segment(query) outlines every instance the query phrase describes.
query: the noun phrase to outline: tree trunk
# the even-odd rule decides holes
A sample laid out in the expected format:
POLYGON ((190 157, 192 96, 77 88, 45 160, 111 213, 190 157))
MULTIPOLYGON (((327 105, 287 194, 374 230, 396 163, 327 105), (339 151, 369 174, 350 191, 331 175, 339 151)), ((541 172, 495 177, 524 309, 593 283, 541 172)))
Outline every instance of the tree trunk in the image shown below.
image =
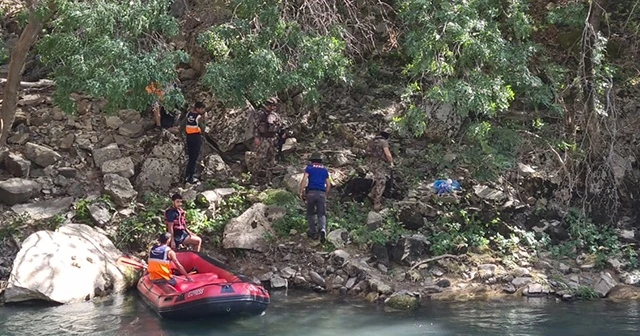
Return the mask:
POLYGON ((585 99, 585 108, 584 123, 588 136, 589 144, 596 155, 600 152, 601 146, 600 134, 598 116, 596 109, 597 98, 595 74, 595 52, 601 20, 602 17, 608 4, 608 0, 592 0, 582 43, 584 68, 583 91, 585 99))
POLYGON ((32 46, 35 42, 42 28, 43 24, 34 10, 30 10, 27 24, 21 34, 18 42, 15 46, 11 54, 8 76, 4 87, 2 108, 0 110, 0 116, 2 121, 0 124, 0 145, 4 145, 14 122, 18 99, 18 95, 24 66, 29 52, 32 46))

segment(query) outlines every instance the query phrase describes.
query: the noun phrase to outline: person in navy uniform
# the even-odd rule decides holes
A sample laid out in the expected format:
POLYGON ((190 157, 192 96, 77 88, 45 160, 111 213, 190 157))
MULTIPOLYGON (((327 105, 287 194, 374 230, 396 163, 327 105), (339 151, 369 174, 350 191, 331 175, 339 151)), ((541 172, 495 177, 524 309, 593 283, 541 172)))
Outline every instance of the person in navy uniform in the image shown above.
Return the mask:
POLYGON ((186 220, 186 214, 182 207, 183 199, 181 195, 176 193, 172 197, 173 205, 165 210, 165 223, 167 231, 173 236, 173 238, 170 243, 170 247, 174 249, 180 245, 192 246, 198 253, 201 249, 202 239, 188 230, 186 220))
POLYGON ((331 186, 331 182, 329 172, 322 163, 322 157, 320 153, 316 152, 310 156, 310 163, 305 169, 304 176, 300 184, 300 188, 299 193, 301 198, 306 201, 306 211, 309 228, 307 234, 309 238, 316 239, 319 237, 321 242, 324 243, 326 239, 326 202, 327 194, 330 190, 331 186))
POLYGON ((185 181, 187 183, 195 183, 198 181, 195 177, 197 163, 199 158, 203 142, 202 135, 205 129, 205 105, 201 102, 196 102, 193 110, 188 113, 184 118, 181 124, 181 132, 186 135, 186 144, 188 156, 188 164, 187 162, 185 181))

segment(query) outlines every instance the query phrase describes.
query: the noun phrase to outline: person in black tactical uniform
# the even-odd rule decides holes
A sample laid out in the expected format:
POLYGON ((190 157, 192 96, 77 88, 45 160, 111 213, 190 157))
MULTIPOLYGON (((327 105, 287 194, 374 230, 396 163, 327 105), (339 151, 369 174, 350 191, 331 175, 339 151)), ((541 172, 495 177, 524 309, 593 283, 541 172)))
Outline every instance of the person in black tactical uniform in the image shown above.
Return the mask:
POLYGON ((202 135, 205 129, 205 105, 201 102, 196 102, 193 110, 188 113, 182 121, 180 130, 182 134, 186 134, 186 144, 188 156, 188 164, 187 162, 185 181, 187 183, 197 183, 197 179, 195 177, 197 163, 199 158, 203 142, 202 135))

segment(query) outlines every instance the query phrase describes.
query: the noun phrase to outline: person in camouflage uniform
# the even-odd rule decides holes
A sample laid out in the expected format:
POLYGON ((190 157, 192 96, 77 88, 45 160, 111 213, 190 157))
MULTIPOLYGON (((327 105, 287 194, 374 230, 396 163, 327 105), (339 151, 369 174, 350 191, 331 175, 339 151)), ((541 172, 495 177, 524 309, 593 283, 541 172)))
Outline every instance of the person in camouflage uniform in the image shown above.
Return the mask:
POLYGON ((263 107, 257 110, 254 119, 254 144, 255 160, 250 164, 248 169, 256 179, 260 173, 266 173, 267 180, 270 180, 271 171, 270 169, 275 163, 275 159, 277 151, 275 142, 278 132, 281 127, 281 121, 279 117, 276 113, 278 102, 277 98, 269 98, 266 102, 263 107))
POLYGON ((386 129, 369 142, 369 163, 370 169, 373 173, 374 184, 371 191, 370 196, 374 202, 374 211, 380 211, 382 207, 382 198, 384 191, 389 170, 394 167, 393 158, 390 151, 388 141, 390 134, 390 130, 386 129))

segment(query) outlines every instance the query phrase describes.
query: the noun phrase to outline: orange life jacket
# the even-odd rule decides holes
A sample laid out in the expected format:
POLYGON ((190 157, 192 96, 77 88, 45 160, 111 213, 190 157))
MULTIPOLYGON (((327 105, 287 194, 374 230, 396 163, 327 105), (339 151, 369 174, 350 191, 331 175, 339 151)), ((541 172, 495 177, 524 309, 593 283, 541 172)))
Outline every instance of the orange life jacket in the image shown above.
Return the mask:
POLYGON ((199 134, 203 131, 200 128, 199 123, 201 117, 202 119, 202 116, 198 113, 193 112, 189 112, 186 117, 186 134, 199 134))
POLYGON ((168 246, 164 245, 154 245, 149 252, 148 265, 149 278, 152 280, 158 280, 162 279, 167 280, 171 279, 171 269, 170 264, 171 262, 168 255, 171 250, 168 246))

